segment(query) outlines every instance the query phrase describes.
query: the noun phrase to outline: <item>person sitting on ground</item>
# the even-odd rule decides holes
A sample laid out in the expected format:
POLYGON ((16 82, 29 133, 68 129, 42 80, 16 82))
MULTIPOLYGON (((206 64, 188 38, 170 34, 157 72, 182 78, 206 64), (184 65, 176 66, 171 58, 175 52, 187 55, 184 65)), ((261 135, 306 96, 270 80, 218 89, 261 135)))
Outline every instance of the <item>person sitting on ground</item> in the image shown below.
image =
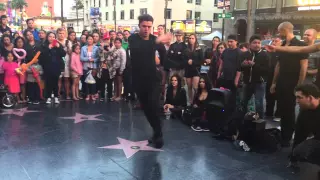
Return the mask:
POLYGON ((211 88, 211 84, 209 80, 204 76, 202 77, 201 77, 199 81, 198 90, 195 95, 193 102, 193 109, 192 116, 195 120, 192 126, 191 125, 192 130, 199 132, 200 131, 209 131, 208 126, 208 124, 205 115, 206 111, 206 107, 208 100, 208 94, 211 88))
POLYGON ((305 161, 313 164, 320 165, 320 120, 319 122, 320 116, 320 90, 316 85, 312 84, 303 84, 295 87, 295 92, 296 100, 299 105, 301 110, 297 119, 294 141, 293 145, 292 152, 290 159, 289 167, 296 167, 298 161, 305 161))
POLYGON ((187 101, 186 92, 184 88, 182 86, 182 81, 180 76, 176 74, 175 74, 169 79, 171 80, 171 84, 168 86, 166 94, 165 104, 163 108, 164 108, 164 112, 168 112, 169 110, 172 112, 174 117, 181 118, 182 112, 182 111, 187 105, 187 101))

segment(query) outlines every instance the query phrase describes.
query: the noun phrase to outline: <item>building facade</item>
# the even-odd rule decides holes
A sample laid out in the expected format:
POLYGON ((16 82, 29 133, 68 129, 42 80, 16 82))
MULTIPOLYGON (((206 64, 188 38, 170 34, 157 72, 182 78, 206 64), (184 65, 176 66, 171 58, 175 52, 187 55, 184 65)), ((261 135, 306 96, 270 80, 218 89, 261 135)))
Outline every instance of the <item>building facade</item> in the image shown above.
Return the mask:
MULTIPOLYGON (((253 34, 253 33, 262 35, 266 40, 277 33, 277 28, 280 23, 286 21, 293 23, 294 27, 294 34, 299 38, 302 36, 304 31, 309 28, 315 28, 319 33, 320 29, 320 0, 252 0, 252 5, 251 9, 252 23, 251 30, 248 32, 253 32, 249 36, 253 34)), ((247 4, 248 0, 232 0, 231 5, 231 10, 235 19, 229 21, 227 29, 228 29, 227 34, 234 33, 238 34, 239 40, 242 42, 244 42, 246 38, 247 26, 247 16, 248 10, 247 4)))
MULTIPOLYGON (((213 30, 221 30, 221 26, 222 22, 218 17, 217 13, 221 13, 223 11, 216 8, 217 0, 168 0, 167 15, 167 29, 169 30, 171 27, 171 20, 187 20, 192 19, 205 20, 209 20, 213 21, 212 26, 213 30)), ((120 26, 138 26, 138 16, 142 14, 151 14, 154 18, 154 27, 155 27, 161 24, 165 24, 165 0, 116 0, 116 14, 116 24, 120 26)), ((86 10, 84 24, 88 29, 93 23, 90 17, 90 7, 100 7, 100 14, 99 25, 107 26, 107 29, 114 29, 114 9, 113 0, 85 0, 84 6, 86 10)))

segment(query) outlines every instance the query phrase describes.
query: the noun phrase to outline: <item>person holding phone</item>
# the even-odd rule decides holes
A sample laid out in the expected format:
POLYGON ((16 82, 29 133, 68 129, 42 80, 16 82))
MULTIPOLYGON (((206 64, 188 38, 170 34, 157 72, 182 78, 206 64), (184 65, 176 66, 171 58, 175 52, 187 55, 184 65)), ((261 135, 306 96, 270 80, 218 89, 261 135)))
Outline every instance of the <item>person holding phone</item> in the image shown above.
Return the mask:
POLYGON ((54 95, 54 103, 59 104, 58 93, 58 83, 59 77, 64 70, 64 66, 63 57, 65 57, 66 53, 62 47, 62 45, 56 40, 56 36, 53 32, 49 32, 47 35, 45 43, 42 45, 41 49, 41 53, 39 57, 39 64, 43 67, 44 77, 46 85, 45 84, 46 90, 46 96, 47 100, 46 102, 47 104, 51 104, 51 98, 52 92, 54 95))

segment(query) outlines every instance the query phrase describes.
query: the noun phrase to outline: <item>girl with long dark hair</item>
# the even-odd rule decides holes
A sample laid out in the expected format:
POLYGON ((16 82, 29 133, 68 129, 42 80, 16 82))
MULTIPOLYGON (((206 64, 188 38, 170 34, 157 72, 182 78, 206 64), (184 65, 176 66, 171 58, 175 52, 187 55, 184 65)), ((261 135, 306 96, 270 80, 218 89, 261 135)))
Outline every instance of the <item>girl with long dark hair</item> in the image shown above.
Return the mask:
POLYGON ((192 103, 193 98, 196 91, 198 87, 199 79, 199 68, 203 61, 203 53, 200 47, 195 34, 191 34, 189 37, 188 43, 188 47, 185 51, 184 54, 184 58, 187 63, 186 65, 185 72, 185 76, 188 88, 188 94, 190 103, 192 103))
POLYGON ((180 76, 176 74, 174 74, 170 79, 170 83, 167 89, 165 102, 163 107, 165 113, 169 111, 170 111, 174 114, 173 115, 180 118, 182 114, 182 110, 187 106, 187 98, 185 89, 182 86, 182 81, 180 76))
POLYGON ((46 40, 41 49, 41 53, 39 59, 40 66, 41 64, 44 72, 46 96, 47 100, 46 102, 47 104, 51 104, 51 98, 52 92, 54 95, 54 103, 58 104, 60 103, 58 97, 58 85, 59 77, 64 70, 64 63, 63 59, 66 55, 66 53, 62 46, 56 39, 56 35, 52 32, 48 32, 47 37, 46 35, 46 40))
POLYGON ((192 115, 195 120, 192 126, 190 127, 195 131, 209 131, 207 127, 207 121, 205 117, 206 106, 208 101, 208 94, 211 88, 211 84, 208 79, 209 78, 203 77, 202 76, 199 80, 198 90, 195 95, 193 102, 193 111, 192 115))
POLYGON ((227 47, 226 43, 222 42, 220 43, 219 43, 217 47, 214 55, 211 62, 210 67, 209 77, 211 77, 212 86, 215 87, 217 87, 217 80, 219 79, 220 75, 219 73, 218 75, 220 64, 221 66, 222 60, 221 56, 223 52, 227 47))

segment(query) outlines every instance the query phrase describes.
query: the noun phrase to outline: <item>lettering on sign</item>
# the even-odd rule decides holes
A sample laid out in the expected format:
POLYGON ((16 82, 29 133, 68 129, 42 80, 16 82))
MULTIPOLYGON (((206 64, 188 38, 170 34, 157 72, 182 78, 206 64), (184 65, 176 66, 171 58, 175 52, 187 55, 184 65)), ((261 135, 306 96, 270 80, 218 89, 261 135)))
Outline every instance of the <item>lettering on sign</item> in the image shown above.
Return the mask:
POLYGON ((320 4, 320 0, 298 0, 298 4, 301 5, 319 5, 320 4))

